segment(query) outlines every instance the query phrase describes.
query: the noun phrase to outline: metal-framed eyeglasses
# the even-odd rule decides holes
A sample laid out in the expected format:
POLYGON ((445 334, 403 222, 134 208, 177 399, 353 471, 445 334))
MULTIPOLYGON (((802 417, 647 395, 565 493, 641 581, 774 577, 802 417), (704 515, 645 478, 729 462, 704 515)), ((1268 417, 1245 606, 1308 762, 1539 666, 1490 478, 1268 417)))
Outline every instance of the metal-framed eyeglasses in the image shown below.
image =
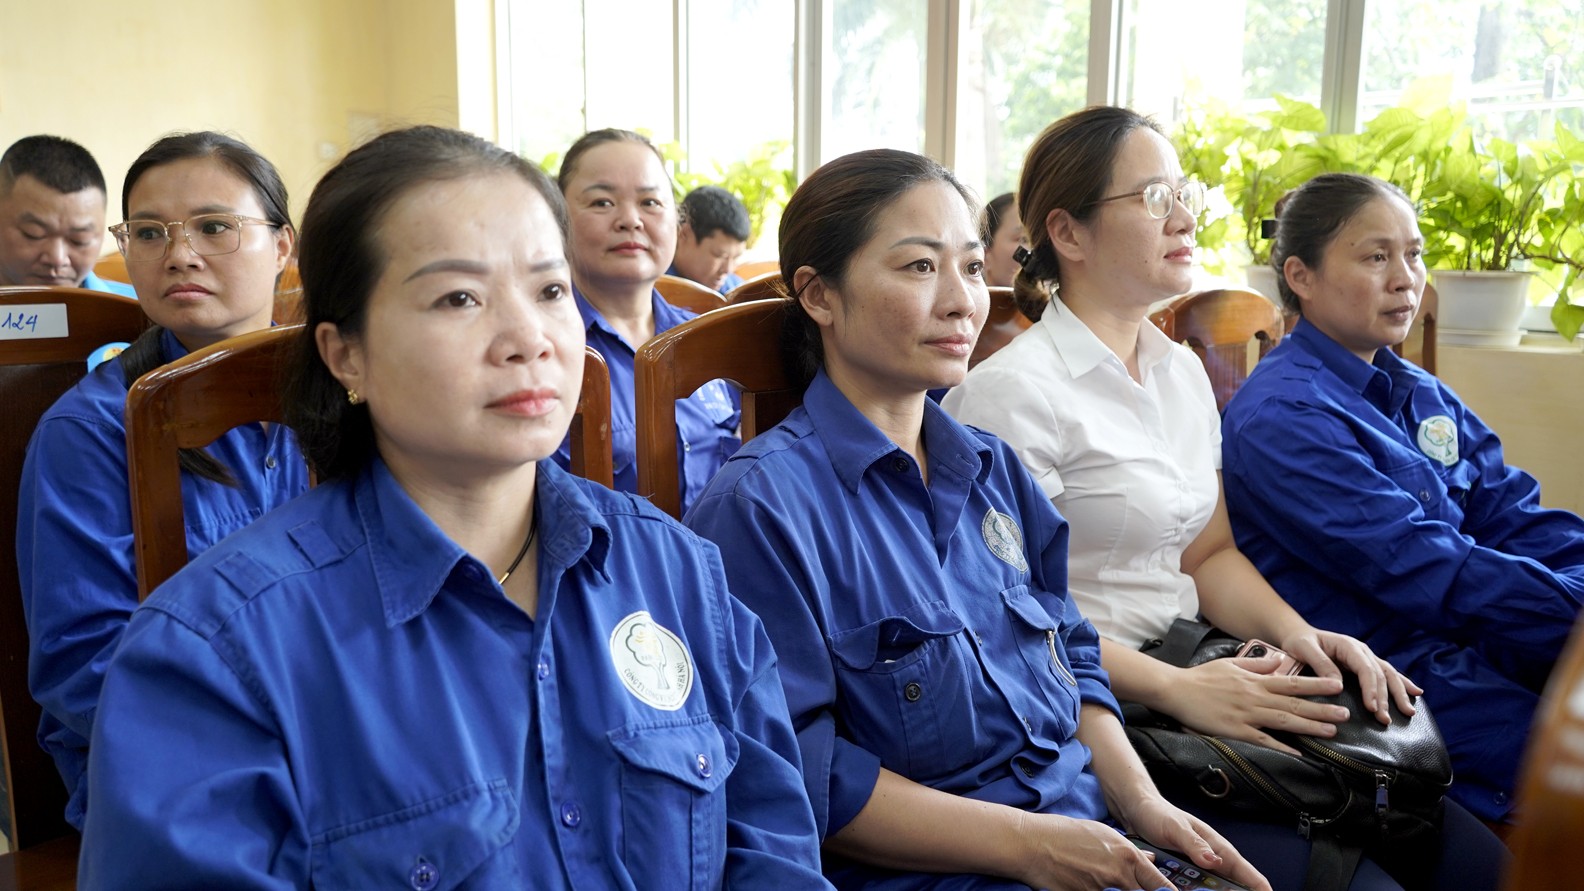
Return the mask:
POLYGON ((1167 182, 1157 181, 1150 183, 1140 190, 1095 200, 1090 206, 1142 195, 1148 215, 1154 219, 1165 219, 1172 213, 1174 202, 1180 202, 1192 216, 1197 217, 1205 210, 1207 188, 1202 182, 1190 181, 1175 189, 1167 182))
POLYGON ((167 256, 172 242, 170 227, 180 226, 184 240, 193 252, 204 257, 232 253, 240 248, 243 225, 252 224, 279 226, 273 221, 228 213, 198 214, 184 221, 131 220, 109 227, 109 231, 114 235, 119 249, 128 262, 156 262, 167 256))

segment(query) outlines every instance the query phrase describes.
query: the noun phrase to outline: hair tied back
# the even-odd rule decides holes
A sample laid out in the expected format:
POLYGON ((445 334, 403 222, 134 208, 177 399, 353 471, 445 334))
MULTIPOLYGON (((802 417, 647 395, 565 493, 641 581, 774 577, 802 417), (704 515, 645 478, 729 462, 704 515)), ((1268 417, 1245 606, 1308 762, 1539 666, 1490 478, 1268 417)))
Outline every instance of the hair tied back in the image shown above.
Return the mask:
POLYGON ((1027 246, 1019 245, 1014 251, 1012 257, 1015 262, 1022 268, 1028 270, 1028 261, 1032 258, 1033 254, 1027 246))
POLYGON ((1263 239, 1271 239, 1275 237, 1277 233, 1279 220, 1274 218, 1266 218, 1261 220, 1261 230, 1260 234, 1263 239))

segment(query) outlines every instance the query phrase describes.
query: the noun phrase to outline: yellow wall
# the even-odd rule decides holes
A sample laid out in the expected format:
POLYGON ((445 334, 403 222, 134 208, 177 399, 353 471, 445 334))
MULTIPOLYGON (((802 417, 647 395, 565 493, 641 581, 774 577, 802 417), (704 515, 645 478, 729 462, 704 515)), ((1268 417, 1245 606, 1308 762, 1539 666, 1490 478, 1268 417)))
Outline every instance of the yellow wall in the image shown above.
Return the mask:
MULTIPOLYGON (((345 150, 383 127, 411 123, 459 124, 458 8, 470 16, 463 35, 473 41, 490 23, 477 24, 481 0, 227 0, 150 8, 117 0, 78 0, 66 6, 30 0, 0 0, 0 149, 26 134, 51 133, 77 140, 95 154, 109 181, 110 221, 119 220, 120 183, 130 162, 154 139, 173 130, 214 129, 230 132, 259 149, 280 168, 298 217, 315 181, 345 150)), ((479 82, 480 72, 493 71, 493 45, 465 50, 469 74, 462 94, 475 97, 493 85, 479 82)), ((473 116, 468 126, 493 138, 493 123, 473 116)))

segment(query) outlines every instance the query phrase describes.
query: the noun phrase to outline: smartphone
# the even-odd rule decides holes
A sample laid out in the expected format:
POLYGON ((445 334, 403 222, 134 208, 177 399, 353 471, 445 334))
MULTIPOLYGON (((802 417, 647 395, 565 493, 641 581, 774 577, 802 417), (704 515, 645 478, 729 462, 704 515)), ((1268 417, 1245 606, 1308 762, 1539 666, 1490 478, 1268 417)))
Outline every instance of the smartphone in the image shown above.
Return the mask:
POLYGON ((1236 657, 1261 657, 1275 653, 1278 657, 1278 664, 1274 673, 1280 675, 1298 675, 1306 666, 1286 652, 1276 647, 1257 639, 1250 639, 1236 653, 1236 657))
POLYGON ((1168 881, 1167 887, 1178 888, 1191 891, 1250 891, 1246 887, 1222 876, 1197 868, 1186 855, 1160 848, 1136 836, 1128 835, 1128 840, 1141 850, 1154 854, 1154 864, 1168 881))

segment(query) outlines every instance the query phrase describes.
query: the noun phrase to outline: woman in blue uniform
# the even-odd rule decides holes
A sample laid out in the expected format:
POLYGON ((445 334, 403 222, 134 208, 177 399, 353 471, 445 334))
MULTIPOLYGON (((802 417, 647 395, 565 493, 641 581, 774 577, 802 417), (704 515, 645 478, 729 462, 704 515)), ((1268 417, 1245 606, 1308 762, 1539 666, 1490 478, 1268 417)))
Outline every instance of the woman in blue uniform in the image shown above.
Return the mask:
POLYGON ((1397 187, 1365 176, 1319 176, 1293 193, 1281 212, 1272 256, 1283 304, 1303 316, 1292 335, 1262 360, 1227 408, 1223 424, 1225 491, 1239 546, 1286 599, 1314 624, 1357 636, 1424 686, 1452 756, 1456 779, 1450 795, 1483 819, 1509 818, 1517 771, 1537 699, 1584 601, 1584 521, 1572 513, 1541 508, 1536 480, 1504 462, 1500 440, 1435 377, 1395 356, 1388 347, 1405 339, 1425 287, 1422 243, 1413 206, 1397 187))
POLYGON ((308 319, 287 390, 288 413, 322 485, 206 553, 160 588, 136 614, 110 667, 92 749, 93 800, 84 841, 82 888, 616 888, 821 887, 815 835, 772 651, 757 618, 729 596, 715 548, 638 500, 570 476, 547 459, 564 437, 579 397, 584 339, 564 256, 565 212, 553 183, 520 158, 468 134, 428 126, 386 134, 351 153, 318 184, 305 213, 300 264, 308 319))
MULTIPOLYGON (((248 146, 216 132, 167 136, 153 144, 130 166, 122 192, 124 222, 112 228, 151 327, 120 356, 98 366, 43 416, 30 441, 20 485, 17 548, 18 567, 30 639, 30 686, 43 711, 39 739, 55 760, 69 793, 66 820, 81 828, 86 798, 83 782, 89 740, 105 666, 137 601, 124 414, 128 386, 145 372, 223 339, 269 326, 276 280, 291 256, 294 234, 289 220, 286 191, 273 165, 248 146)), ((307 470, 289 430, 256 424, 234 429, 206 448, 181 454, 187 548, 191 557, 307 488, 307 470)))
POLYGON ((880 150, 844 156, 820 168, 793 194, 779 234, 782 274, 797 296, 788 306, 790 330, 811 382, 802 407, 734 455, 687 517, 690 525, 721 546, 729 579, 771 629, 803 758, 805 778, 828 855, 827 874, 840 888, 1159 888, 1163 877, 1106 819, 1258 889, 1270 886, 1216 831, 1163 800, 1126 741, 1099 657, 1097 635, 1066 594, 1067 526, 1004 443, 959 425, 925 397, 927 389, 960 384, 989 300, 981 275, 984 253, 968 195, 947 170, 918 154, 880 150))
MULTIPOLYGON (((672 262, 679 226, 674 191, 657 149, 643 136, 626 130, 604 129, 585 134, 567 150, 558 178, 570 215, 572 275, 578 308, 585 325, 587 342, 606 359, 611 381, 611 430, 615 489, 637 493, 634 370, 635 350, 648 340, 695 315, 664 301, 654 285, 672 262)), ((738 445, 739 399, 734 388, 714 380, 676 404, 681 505, 684 512, 738 445)), ((564 467, 570 467, 570 441, 561 446, 555 458, 564 467)))

